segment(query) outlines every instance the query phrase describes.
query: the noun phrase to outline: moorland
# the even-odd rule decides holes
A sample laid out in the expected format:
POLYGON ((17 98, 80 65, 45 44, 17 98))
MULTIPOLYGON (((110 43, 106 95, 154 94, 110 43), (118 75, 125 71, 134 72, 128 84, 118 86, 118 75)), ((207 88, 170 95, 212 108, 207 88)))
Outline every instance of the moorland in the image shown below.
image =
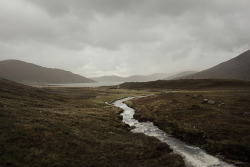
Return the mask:
POLYGON ((141 134, 130 133, 131 128, 124 124, 120 115, 122 110, 111 105, 116 100, 127 97, 153 94, 155 95, 142 98, 136 98, 126 103, 136 109, 135 117, 140 121, 151 121, 167 133, 191 144, 199 146, 208 152, 237 166, 249 166, 250 140, 249 130, 250 126, 250 81, 225 80, 217 79, 158 81, 143 83, 127 83, 121 84, 119 89, 115 87, 83 88, 72 88, 50 87, 38 88, 27 86, 0 78, 0 144, 1 148, 0 155, 0 166, 7 166, 174 166, 185 166, 182 157, 173 153, 169 146, 152 137, 141 134))
POLYGON ((200 147, 204 149, 208 152, 236 165, 249 166, 250 144, 250 135, 249 131, 250 127, 250 82, 248 81, 211 79, 195 80, 189 80, 157 81, 154 82, 140 83, 125 83, 121 85, 121 87, 133 90, 158 91, 159 93, 152 96, 132 100, 126 103, 135 109, 136 112, 135 117, 140 121, 151 121, 169 134, 189 143, 200 147))
POLYGON ((105 104, 105 102, 110 104, 116 100, 130 96, 138 96, 146 93, 142 91, 126 90, 120 89, 98 88, 36 88, 23 85, 10 81, 0 78, 0 166, 31 166, 35 167, 46 166, 60 167, 65 166, 166 166, 180 167, 185 166, 180 155, 172 154, 170 147, 154 138, 146 136, 142 134, 134 134, 130 132, 129 127, 122 123, 120 113, 121 109, 105 104))

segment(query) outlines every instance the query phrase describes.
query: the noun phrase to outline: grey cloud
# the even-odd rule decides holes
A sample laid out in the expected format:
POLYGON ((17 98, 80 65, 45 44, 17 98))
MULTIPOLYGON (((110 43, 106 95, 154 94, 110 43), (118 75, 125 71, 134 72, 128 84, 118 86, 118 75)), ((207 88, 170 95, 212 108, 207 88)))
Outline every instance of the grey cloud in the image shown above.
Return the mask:
POLYGON ((74 71, 87 76, 92 76, 104 74, 128 75, 135 74, 144 74, 158 72, 189 70, 200 70, 231 58, 250 47, 250 40, 248 36, 250 33, 250 11, 248 8, 250 4, 249 0, 214 0, 208 1, 190 0, 81 0, 0 0, 0 59, 14 58, 29 61, 46 66, 61 68, 74 71), (205 66, 201 66, 198 62, 207 62, 205 66))
POLYGON ((48 0, 29 0, 29 2, 34 3, 48 12, 53 15, 58 16, 67 15, 65 14, 73 13, 82 17, 91 17, 93 14, 98 13, 107 15, 111 15, 122 12, 129 12, 127 11, 134 8, 141 3, 144 0, 125 0, 127 1, 121 0, 69 0, 52 0, 54 1, 48 0))

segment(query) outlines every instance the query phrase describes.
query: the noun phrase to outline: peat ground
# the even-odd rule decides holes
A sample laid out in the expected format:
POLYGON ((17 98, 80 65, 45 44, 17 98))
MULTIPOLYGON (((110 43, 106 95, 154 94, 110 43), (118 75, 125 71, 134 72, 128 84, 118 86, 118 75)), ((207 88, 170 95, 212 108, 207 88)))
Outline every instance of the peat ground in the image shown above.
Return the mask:
MULTIPOLYGON (((146 90, 158 90, 159 94, 143 98, 133 100, 127 103, 134 108, 136 111, 135 117, 140 121, 152 121, 164 131, 180 139, 203 148, 210 153, 219 156, 227 161, 235 163, 239 166, 249 166, 250 144, 250 95, 249 82, 233 81, 231 84, 230 81, 220 80, 216 85, 216 80, 202 80, 184 80, 180 81, 167 81, 170 82, 178 82, 181 86, 173 85, 175 86, 167 85, 160 87, 158 86, 154 87, 153 84, 144 83, 145 86, 142 86, 141 89, 146 90), (198 83, 198 85, 192 85, 193 89, 183 90, 185 83, 189 81, 198 83), (166 88, 171 89, 179 90, 176 92, 167 91, 166 88), (203 89, 199 88, 202 84, 203 89), (204 99, 210 100, 209 103, 204 99), (232 83, 237 83, 241 83, 239 85, 232 83), (209 104, 211 102, 213 103, 214 100, 214 104, 209 104)), ((127 84, 123 84, 128 88, 133 89, 138 89, 138 85, 143 83, 127 84)))
POLYGON ((31 166, 36 167, 45 166, 62 167, 71 166, 73 167, 82 166, 163 166, 180 167, 185 166, 182 158, 178 155, 172 154, 170 148, 156 139, 140 134, 132 134, 124 123, 120 120, 120 109, 105 104, 106 101, 111 103, 118 99, 130 96, 134 96, 146 93, 144 92, 121 90, 117 90, 105 88, 46 88, 40 89, 26 86, 2 79, 0 80, 0 166, 9 166, 13 167, 18 166, 31 166))

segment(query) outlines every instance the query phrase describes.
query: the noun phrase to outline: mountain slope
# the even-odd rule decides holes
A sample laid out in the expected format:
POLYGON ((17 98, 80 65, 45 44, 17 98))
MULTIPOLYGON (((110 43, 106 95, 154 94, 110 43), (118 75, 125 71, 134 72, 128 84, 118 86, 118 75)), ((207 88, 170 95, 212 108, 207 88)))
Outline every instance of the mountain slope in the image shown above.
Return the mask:
POLYGON ((83 76, 71 73, 71 72, 58 69, 47 68, 17 60, 3 60, 5 61, 0 61, 0 77, 3 78, 14 81, 18 82, 39 83, 53 83, 57 84, 64 83, 87 83, 96 82, 83 76))
POLYGON ((170 80, 176 78, 182 77, 188 75, 190 75, 196 73, 196 71, 183 71, 185 72, 181 72, 173 75, 166 78, 164 79, 166 80, 170 80))
POLYGON ((231 79, 246 80, 250 80, 250 50, 249 50, 245 52, 236 57, 225 62, 219 64, 209 69, 190 75, 184 76, 185 77, 175 78, 176 79, 199 79, 212 78, 231 79))
POLYGON ((163 79, 171 75, 170 73, 157 73, 153 74, 144 76, 140 75, 135 75, 127 77, 121 77, 113 75, 111 76, 105 76, 92 78, 92 79, 97 81, 100 82, 143 82, 159 80, 163 79))

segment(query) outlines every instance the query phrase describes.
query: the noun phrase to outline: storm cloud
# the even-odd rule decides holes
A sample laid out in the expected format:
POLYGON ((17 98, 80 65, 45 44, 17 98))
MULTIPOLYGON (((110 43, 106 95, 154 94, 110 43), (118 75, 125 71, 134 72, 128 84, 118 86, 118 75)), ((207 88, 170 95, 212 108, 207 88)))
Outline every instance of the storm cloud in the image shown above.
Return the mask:
POLYGON ((249 8, 250 4, 250 0, 212 0, 208 1, 194 0, 107 0, 11 0, 0 0, 0 60, 11 59, 18 59, 33 63, 47 67, 59 68, 67 70, 89 77, 105 75, 115 75, 126 76, 136 74, 148 74, 160 72, 164 72, 168 73, 189 70, 202 70, 234 57, 246 50, 250 48, 250 12, 249 8))

